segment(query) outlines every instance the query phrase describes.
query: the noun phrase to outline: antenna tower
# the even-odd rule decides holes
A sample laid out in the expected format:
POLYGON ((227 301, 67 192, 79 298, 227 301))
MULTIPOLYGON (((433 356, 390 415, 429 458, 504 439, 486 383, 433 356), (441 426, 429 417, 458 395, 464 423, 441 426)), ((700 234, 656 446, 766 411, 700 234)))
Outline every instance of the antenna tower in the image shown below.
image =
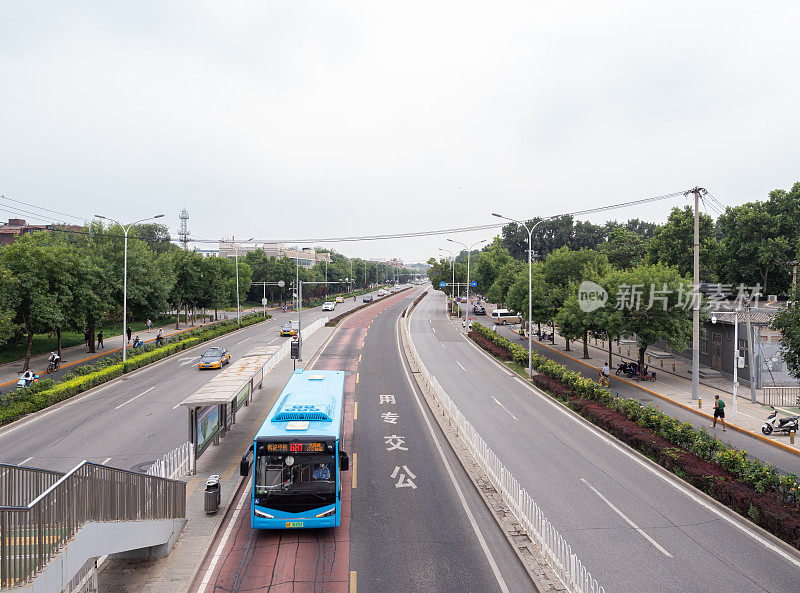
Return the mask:
POLYGON ((189 212, 185 208, 181 210, 179 217, 180 221, 180 225, 178 233, 180 243, 182 243, 184 250, 188 250, 189 232, 188 226, 189 212))

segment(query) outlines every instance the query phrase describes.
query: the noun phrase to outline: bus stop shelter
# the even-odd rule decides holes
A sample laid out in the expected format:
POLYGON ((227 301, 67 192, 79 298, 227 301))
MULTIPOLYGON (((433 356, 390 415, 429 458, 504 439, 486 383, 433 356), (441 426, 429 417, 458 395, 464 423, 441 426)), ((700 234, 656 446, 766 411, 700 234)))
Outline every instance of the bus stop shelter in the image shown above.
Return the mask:
POLYGON ((196 460, 211 445, 217 445, 235 422, 237 411, 248 405, 252 400, 255 390, 262 388, 264 375, 282 358, 286 356, 287 349, 283 346, 263 346, 252 350, 237 361, 232 363, 192 395, 183 400, 180 404, 188 409, 188 426, 189 440, 193 447, 196 460))

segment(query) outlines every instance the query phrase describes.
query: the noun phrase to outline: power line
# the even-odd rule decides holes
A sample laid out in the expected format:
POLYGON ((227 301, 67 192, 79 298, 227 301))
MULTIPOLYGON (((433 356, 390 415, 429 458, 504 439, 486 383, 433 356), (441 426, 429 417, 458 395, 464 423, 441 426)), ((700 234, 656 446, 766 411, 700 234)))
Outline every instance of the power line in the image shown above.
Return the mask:
MULTIPOLYGON (((3 195, 0 195, 0 199, 4 199, 27 206, 31 207, 48 212, 71 218, 78 220, 85 220, 85 218, 76 216, 53 210, 22 201, 7 197, 3 195)), ((44 216, 39 214, 33 213, 29 214, 40 216, 43 218, 47 218, 44 216)))
MULTIPOLYGON (((367 241, 422 237, 457 233, 497 229, 505 226, 509 223, 493 223, 491 224, 446 229, 377 235, 304 239, 276 239, 264 240, 260 239, 249 241, 253 243, 292 243, 299 244, 367 241)), ((575 211, 553 216, 547 218, 556 218, 566 216, 577 216, 601 212, 654 202, 682 196, 686 192, 673 192, 673 193, 583 210, 575 211)), ((197 243, 217 243, 219 239, 212 239, 192 238, 191 241, 197 243)))

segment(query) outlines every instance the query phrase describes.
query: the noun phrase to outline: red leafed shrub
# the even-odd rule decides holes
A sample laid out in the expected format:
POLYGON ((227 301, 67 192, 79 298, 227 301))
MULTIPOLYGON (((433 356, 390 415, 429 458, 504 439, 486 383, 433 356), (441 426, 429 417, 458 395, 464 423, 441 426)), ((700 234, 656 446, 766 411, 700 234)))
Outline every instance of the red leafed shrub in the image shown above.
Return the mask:
POLYGON ((718 501, 751 520, 796 548, 800 548, 800 509, 785 502, 772 492, 760 493, 750 486, 737 481, 735 477, 717 464, 703 459, 694 454, 675 446, 666 439, 630 420, 618 411, 611 410, 592 400, 574 398, 570 402, 572 408, 601 428, 643 453, 694 486, 710 495, 718 501))
POLYGON ((569 396, 574 395, 571 389, 562 383, 553 378, 541 373, 533 374, 532 382, 538 387, 549 392, 556 397, 562 399, 567 399, 569 396))
POLYGON ((468 335, 478 346, 487 351, 494 356, 503 360, 512 360, 512 357, 509 351, 505 348, 498 346, 482 335, 474 331, 470 331, 468 335))

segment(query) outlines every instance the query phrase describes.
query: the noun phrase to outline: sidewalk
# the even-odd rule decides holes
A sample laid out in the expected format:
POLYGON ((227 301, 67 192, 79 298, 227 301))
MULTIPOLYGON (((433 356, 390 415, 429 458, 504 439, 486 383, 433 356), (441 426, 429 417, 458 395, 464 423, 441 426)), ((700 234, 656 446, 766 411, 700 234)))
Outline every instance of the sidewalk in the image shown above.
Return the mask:
MULTIPOLYGON (((236 415, 236 423, 218 445, 207 450, 197 462, 197 475, 188 477, 187 492, 187 524, 178 541, 168 557, 160 559, 108 559, 101 567, 98 590, 104 593, 182 593, 189 591, 230 506, 243 480, 239 474, 239 462, 246 449, 251 445, 255 433, 263 422, 293 370, 293 360, 287 357, 273 368, 265 377, 262 389, 255 392, 252 403, 236 415), (204 484, 208 476, 214 474, 221 475, 222 498, 219 512, 213 515, 204 513, 204 484)), ((323 327, 305 340, 308 353, 298 368, 307 364, 314 358, 310 353, 318 350, 336 328, 323 327)), ((185 432, 185 424, 175 428, 185 432)))
MULTIPOLYGON (((62 360, 61 369, 67 369, 73 365, 87 362, 96 358, 122 350, 123 336, 117 335, 104 339, 104 348, 96 348, 96 353, 90 353, 84 344, 62 349, 62 360)), ((150 331, 144 330, 132 333, 132 341, 137 335, 145 342, 154 342, 159 329, 163 329, 164 339, 204 325, 196 322, 194 326, 189 323, 182 323, 177 331, 174 324, 157 327, 152 327, 150 331)), ((0 365, 0 388, 16 383, 23 369, 24 358, 0 365)), ((29 368, 44 379, 47 375, 49 352, 31 357, 29 368)), ((226 317, 221 315, 219 321, 224 321, 226 317)), ((205 325, 209 325, 218 322, 210 322, 205 325)))
MULTIPOLYGON (((699 400, 691 400, 691 390, 690 365, 678 359, 663 359, 663 369, 660 360, 650 354, 649 370, 656 371, 656 382, 628 379, 625 375, 615 376, 615 370, 620 361, 636 360, 637 352, 634 344, 630 345, 630 358, 628 354, 629 345, 622 343, 619 349, 615 343, 612 350, 611 388, 620 383, 637 388, 657 397, 671 402, 711 422, 713 415, 714 395, 719 395, 725 403, 726 423, 730 429, 738 431, 800 456, 800 435, 792 445, 788 436, 772 434, 769 438, 761 433, 764 418, 772 411, 768 406, 750 402, 750 388, 739 386, 737 401, 737 413, 734 420, 732 386, 731 381, 724 378, 707 378, 700 381, 699 400), (675 372, 671 371, 674 360, 675 372)), ((583 359, 583 342, 570 342, 570 351, 565 350, 566 340, 556 333, 554 345, 550 340, 541 341, 534 338, 534 348, 545 348, 591 369, 585 375, 596 379, 604 363, 608 360, 607 342, 589 340, 589 359, 583 359)), ((527 335, 523 338, 506 326, 498 326, 497 331, 509 339, 527 347, 527 335)), ((793 415, 791 410, 785 410, 786 415, 793 415)))

